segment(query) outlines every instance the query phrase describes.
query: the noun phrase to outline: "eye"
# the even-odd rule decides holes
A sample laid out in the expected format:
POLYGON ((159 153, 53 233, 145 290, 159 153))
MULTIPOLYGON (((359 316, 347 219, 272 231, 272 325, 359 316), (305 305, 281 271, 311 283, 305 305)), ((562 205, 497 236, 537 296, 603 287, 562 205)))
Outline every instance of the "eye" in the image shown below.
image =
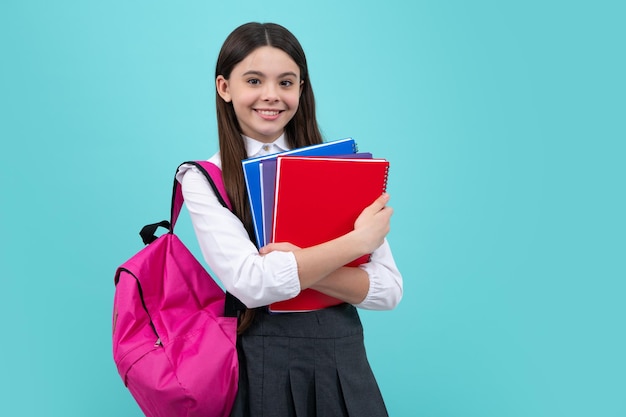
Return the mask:
POLYGON ((256 78, 252 78, 248 80, 247 79, 247 83, 251 85, 258 85, 260 84, 260 80, 256 78))
POLYGON ((280 82, 280 85, 283 87, 292 87, 290 86, 294 85, 293 81, 289 80, 284 80, 280 82))

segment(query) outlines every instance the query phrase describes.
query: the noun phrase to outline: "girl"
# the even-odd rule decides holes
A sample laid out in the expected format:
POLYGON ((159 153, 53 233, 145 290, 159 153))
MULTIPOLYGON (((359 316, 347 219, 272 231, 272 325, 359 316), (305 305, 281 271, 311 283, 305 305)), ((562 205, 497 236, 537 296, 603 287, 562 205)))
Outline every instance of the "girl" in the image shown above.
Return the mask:
POLYGON ((225 185, 233 207, 232 212, 222 207, 204 177, 191 166, 182 166, 178 176, 201 250, 208 264, 230 294, 238 298, 247 308, 240 316, 238 346, 241 373, 238 394, 231 415, 235 417, 334 416, 387 416, 387 411, 366 357, 361 324, 356 307, 381 310, 395 308, 402 295, 402 280, 386 240, 393 209, 385 205, 389 198, 385 193, 361 213, 352 232, 315 247, 299 248, 286 241, 256 249, 241 160, 323 142, 315 116, 315 104, 304 53, 297 39, 284 27, 274 24, 247 23, 237 28, 228 36, 219 54, 216 67, 216 101, 218 124, 219 152, 209 159, 221 168, 225 185), (339 306, 306 313, 269 314, 266 306, 273 302, 293 298, 304 288, 312 288, 345 301, 339 306), (371 261, 357 268, 344 267, 349 261, 372 252, 371 261))

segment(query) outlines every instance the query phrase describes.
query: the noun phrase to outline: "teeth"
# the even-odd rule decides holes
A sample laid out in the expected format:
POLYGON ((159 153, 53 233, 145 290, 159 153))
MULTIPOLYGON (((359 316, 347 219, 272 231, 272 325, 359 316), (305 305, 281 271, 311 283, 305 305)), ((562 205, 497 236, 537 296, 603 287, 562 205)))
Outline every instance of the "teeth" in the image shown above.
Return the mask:
POLYGON ((260 114, 265 115, 271 116, 278 115, 279 111, 260 110, 257 110, 260 114))

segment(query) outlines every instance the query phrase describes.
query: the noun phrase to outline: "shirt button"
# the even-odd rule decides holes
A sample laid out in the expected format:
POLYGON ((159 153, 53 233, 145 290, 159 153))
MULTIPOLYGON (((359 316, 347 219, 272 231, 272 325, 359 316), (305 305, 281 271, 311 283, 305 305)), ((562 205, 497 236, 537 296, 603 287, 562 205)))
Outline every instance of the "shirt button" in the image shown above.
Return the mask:
POLYGON ((269 151, 270 147, 269 145, 263 145, 263 147, 262 147, 264 151, 267 151, 265 152, 269 151))

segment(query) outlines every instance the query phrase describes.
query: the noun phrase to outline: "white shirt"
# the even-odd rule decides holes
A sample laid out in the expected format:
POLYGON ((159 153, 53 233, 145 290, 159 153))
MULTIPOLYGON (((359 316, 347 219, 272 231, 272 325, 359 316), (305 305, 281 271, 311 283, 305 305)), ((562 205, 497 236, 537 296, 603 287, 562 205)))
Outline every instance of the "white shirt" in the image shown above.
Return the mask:
MULTIPOLYGON (((203 255, 207 263, 223 284, 226 289, 240 300, 250 309, 295 297, 300 291, 297 263, 293 253, 275 251, 263 256, 259 254, 258 250, 249 237, 241 221, 229 210, 221 205, 205 178, 194 166, 187 165, 178 170, 177 179, 182 185, 182 192, 203 255)), ((368 272, 370 284, 367 296, 357 307, 366 309, 383 310, 395 308, 402 296, 403 288, 402 278, 397 268, 387 240, 373 253, 369 262, 358 267, 368 272)), ((244 136, 247 154, 252 157, 276 153, 289 149, 283 134, 273 144, 266 144, 244 136)), ((218 152, 208 160, 221 168, 221 159, 218 152)))

